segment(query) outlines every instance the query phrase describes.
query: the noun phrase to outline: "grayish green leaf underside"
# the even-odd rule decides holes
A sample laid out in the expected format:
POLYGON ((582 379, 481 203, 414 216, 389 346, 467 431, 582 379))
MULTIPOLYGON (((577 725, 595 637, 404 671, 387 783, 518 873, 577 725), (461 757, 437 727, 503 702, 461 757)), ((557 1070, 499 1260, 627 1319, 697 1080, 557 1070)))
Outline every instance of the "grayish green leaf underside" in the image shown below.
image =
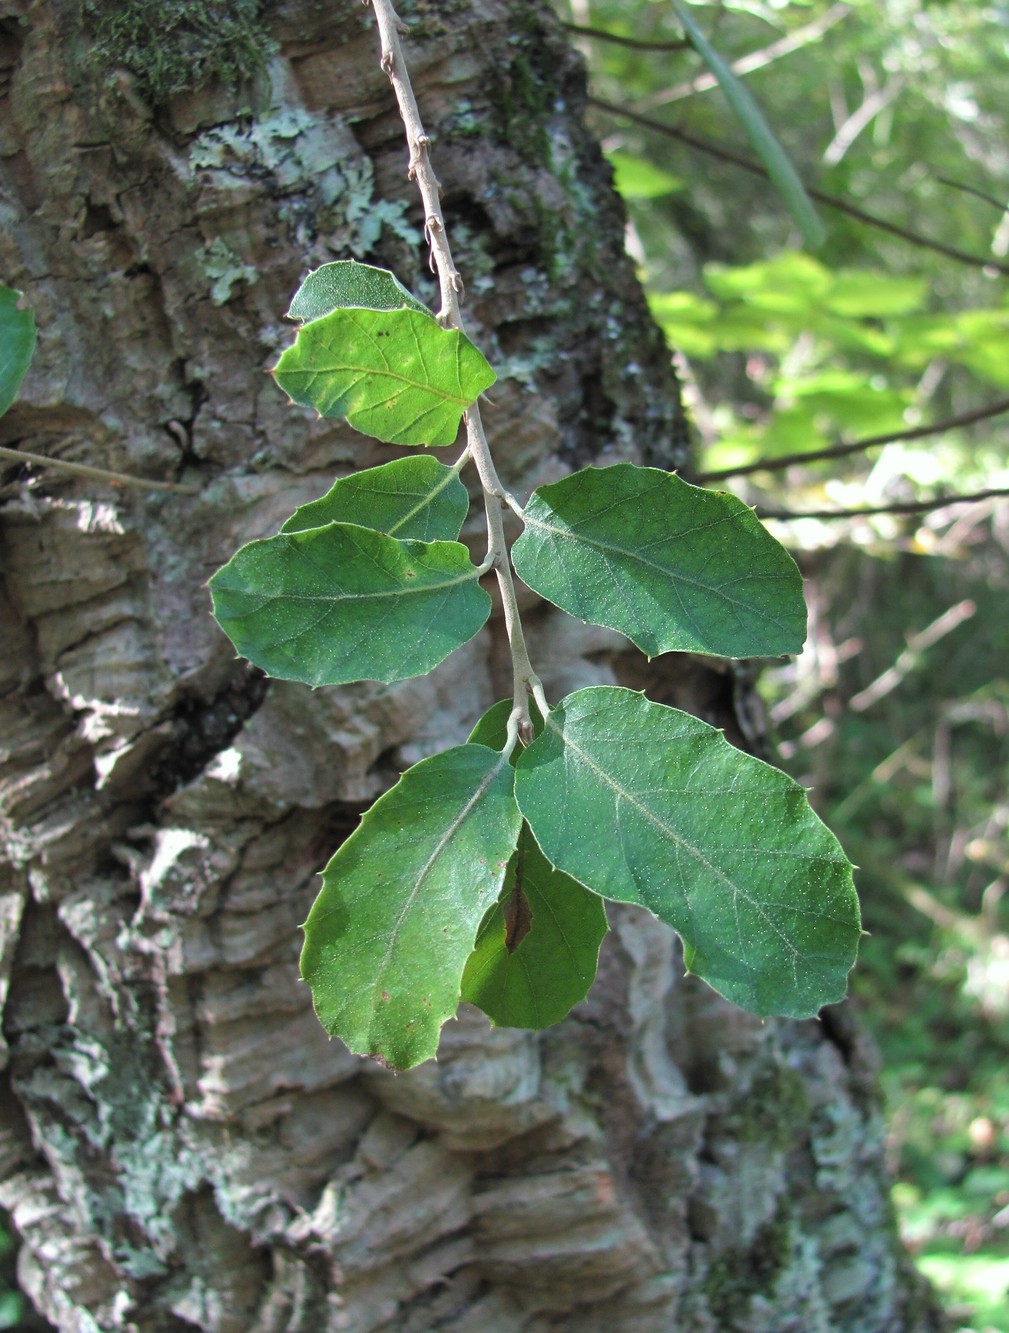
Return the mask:
POLYGON ((274 373, 278 383, 294 402, 316 408, 323 417, 344 417, 352 427, 379 440, 402 445, 450 446, 456 439, 462 414, 497 377, 479 351, 460 331, 442 328, 429 315, 403 308, 394 310, 338 309, 301 327, 294 344, 283 353, 274 373))
POLYGON ((13 402, 31 361, 36 343, 36 329, 34 315, 30 310, 17 310, 17 302, 21 293, 0 284, 0 415, 4 414, 13 402))
POLYGON ((464 545, 454 542, 400 541, 358 525, 333 523, 324 527, 280 535, 246 544, 210 581, 215 616, 239 652, 271 675, 316 686, 372 679, 388 682, 423 675, 472 637, 486 621, 491 606, 464 545))
POLYGON ((306 922, 300 974, 310 985, 317 1015, 329 1034, 342 1038, 353 1052, 374 1056, 400 1070, 436 1055, 440 1028, 457 1010, 462 975, 482 918, 498 896, 519 833, 520 819, 512 792, 513 770, 500 754, 483 746, 465 745, 420 762, 374 805, 325 868, 322 890, 306 922))
POLYGON ((282 533, 302 531, 335 521, 359 524, 401 539, 453 541, 457 539, 469 508, 469 495, 455 472, 427 454, 403 458, 338 479, 326 495, 297 509, 281 528, 282 533))
POLYGON ((321 318, 339 308, 365 308, 375 310, 387 310, 408 307, 434 319, 433 313, 407 290, 390 271, 349 260, 322 265, 307 276, 295 294, 288 312, 288 317, 303 323, 321 318))
POLYGON ((515 797, 542 850, 553 864, 605 898, 639 903, 674 928, 683 940, 687 967, 729 1000, 754 1013, 805 1017, 843 997, 861 931, 851 868, 835 838, 810 809, 804 790, 781 772, 733 748, 718 731, 690 716, 615 686, 578 690, 551 712, 541 736, 517 759, 515 797))
POLYGON ((523 825, 517 850, 511 860, 500 897, 481 924, 474 951, 468 959, 462 981, 462 999, 479 1006, 495 1025, 541 1029, 560 1021, 587 994, 596 974, 600 946, 608 928, 602 899, 550 865, 537 846, 527 825, 523 825), (510 933, 528 912, 528 932, 510 949, 510 933))
POLYGON ((691 651, 728 657, 767 656, 798 652, 805 638, 806 614, 801 577, 793 559, 760 524, 751 510, 735 497, 694 487, 668 472, 624 463, 602 469, 589 468, 535 491, 524 514, 525 529, 512 548, 515 571, 534 590, 577 618, 621 631, 649 656, 670 651, 691 651))

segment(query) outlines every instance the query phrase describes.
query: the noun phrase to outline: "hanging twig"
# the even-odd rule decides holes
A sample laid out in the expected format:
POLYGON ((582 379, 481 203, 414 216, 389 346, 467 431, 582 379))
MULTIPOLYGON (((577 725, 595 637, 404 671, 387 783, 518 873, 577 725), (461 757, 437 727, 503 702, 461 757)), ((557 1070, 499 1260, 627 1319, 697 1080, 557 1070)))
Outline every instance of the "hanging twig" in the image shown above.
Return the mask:
POLYGON ((878 446, 935 435, 1009 412, 1009 396, 985 407, 966 412, 933 424, 867 438, 847 444, 841 444, 816 450, 762 459, 750 464, 694 474, 693 480, 700 483, 748 475, 761 471, 779 471, 792 466, 853 455, 878 446))
MULTIPOLYGON (((914 246, 931 250, 957 262, 985 270, 992 270, 1009 276, 1009 265, 994 258, 973 254, 922 235, 869 213, 842 199, 806 185, 806 192, 812 199, 878 230, 894 235, 914 246)), ((675 139, 687 146, 767 180, 769 174, 761 165, 735 151, 628 109, 595 97, 589 97, 589 104, 616 117, 621 117, 661 135, 675 139)))

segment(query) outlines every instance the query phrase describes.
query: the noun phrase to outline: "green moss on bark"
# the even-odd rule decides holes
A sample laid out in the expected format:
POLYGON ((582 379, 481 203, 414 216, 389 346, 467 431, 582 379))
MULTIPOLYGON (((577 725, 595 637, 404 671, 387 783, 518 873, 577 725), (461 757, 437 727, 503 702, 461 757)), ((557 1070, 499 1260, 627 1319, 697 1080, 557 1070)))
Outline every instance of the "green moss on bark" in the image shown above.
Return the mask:
POLYGON ((725 1328, 739 1326, 732 1321, 745 1314, 752 1300, 760 1295, 771 1300, 779 1277, 790 1265, 794 1247, 794 1223, 786 1206, 782 1201, 774 1215, 759 1231, 748 1249, 732 1250, 711 1264, 703 1284, 709 1308, 725 1328))
POLYGON ((234 88, 262 70, 273 46, 260 21, 261 0, 85 0, 84 17, 93 32, 93 54, 110 68, 125 67, 136 79, 140 93, 152 104, 162 103, 175 94, 200 87, 212 81, 234 88))

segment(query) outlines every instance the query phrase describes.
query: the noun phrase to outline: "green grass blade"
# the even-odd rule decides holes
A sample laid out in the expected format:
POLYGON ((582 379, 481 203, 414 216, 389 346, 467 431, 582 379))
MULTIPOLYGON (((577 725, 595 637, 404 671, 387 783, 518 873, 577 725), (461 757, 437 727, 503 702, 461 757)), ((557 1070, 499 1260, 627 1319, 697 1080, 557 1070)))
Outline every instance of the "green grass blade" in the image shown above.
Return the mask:
POLYGON ((709 42, 681 0, 669 0, 690 41, 717 81, 722 92, 744 129, 802 234, 804 243, 810 249, 818 249, 826 239, 825 230, 807 193, 789 158, 771 130, 752 96, 709 42))

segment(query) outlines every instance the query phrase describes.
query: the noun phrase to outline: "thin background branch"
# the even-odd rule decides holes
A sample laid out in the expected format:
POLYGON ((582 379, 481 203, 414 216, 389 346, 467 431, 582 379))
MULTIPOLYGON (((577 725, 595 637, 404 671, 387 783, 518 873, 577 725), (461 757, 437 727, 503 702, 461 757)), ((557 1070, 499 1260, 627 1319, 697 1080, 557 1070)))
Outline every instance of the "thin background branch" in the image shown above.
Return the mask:
MULTIPOLYGON (((978 256, 930 238, 871 214, 840 198, 808 186, 805 191, 812 199, 878 230, 894 235, 917 247, 931 250, 957 262, 984 270, 992 270, 1009 276, 1009 265, 992 257, 978 256)), ((588 101, 593 106, 617 118, 623 117, 656 133, 679 141, 690 147, 767 180, 769 175, 761 165, 733 150, 631 110, 591 96, 588 101)))
POLYGON ((761 471, 779 471, 794 465, 847 456, 890 443, 927 437, 965 426, 1009 412, 1009 396, 986 406, 928 425, 866 438, 855 442, 833 446, 822 449, 762 459, 751 464, 695 474, 694 481, 706 482, 747 475, 761 471))
POLYGON ((911 514, 928 512, 958 504, 975 502, 989 499, 1009 497, 1009 488, 994 488, 971 493, 938 497, 931 500, 896 502, 884 505, 846 509, 829 509, 794 511, 770 509, 757 506, 755 511, 759 518, 785 521, 803 519, 822 519, 826 520, 845 519, 888 514, 911 514))

